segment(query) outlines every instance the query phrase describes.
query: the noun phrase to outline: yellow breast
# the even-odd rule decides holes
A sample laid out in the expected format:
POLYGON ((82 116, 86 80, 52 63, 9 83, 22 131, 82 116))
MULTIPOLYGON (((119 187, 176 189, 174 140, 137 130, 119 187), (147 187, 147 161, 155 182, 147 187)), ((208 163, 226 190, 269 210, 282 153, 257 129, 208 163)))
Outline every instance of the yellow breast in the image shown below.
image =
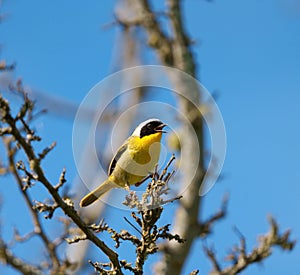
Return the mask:
MULTIPOLYGON (((154 134, 148 135, 141 138, 137 137, 130 137, 129 146, 128 148, 131 156, 137 163, 142 164, 146 164, 150 162, 156 161, 157 162, 159 158, 160 152, 160 143, 162 135, 162 133, 156 133, 154 134)), ((155 162, 154 165, 156 164, 155 162)))

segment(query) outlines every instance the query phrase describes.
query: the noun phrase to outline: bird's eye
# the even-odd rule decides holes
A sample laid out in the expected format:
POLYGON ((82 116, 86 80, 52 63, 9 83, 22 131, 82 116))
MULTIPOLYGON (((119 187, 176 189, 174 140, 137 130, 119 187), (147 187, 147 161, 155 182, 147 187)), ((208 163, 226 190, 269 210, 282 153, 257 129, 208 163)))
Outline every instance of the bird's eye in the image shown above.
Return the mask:
POLYGON ((151 124, 148 124, 147 127, 148 129, 152 129, 152 128, 151 124))

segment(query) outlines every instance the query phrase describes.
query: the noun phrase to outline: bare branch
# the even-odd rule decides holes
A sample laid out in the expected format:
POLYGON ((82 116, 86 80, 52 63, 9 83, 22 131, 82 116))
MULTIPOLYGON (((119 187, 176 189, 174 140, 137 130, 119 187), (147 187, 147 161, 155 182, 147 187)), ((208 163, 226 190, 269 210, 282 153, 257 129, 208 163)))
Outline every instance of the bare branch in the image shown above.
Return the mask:
POLYGON ((42 152, 38 154, 40 160, 44 159, 47 154, 56 146, 56 142, 53 142, 50 146, 46 147, 42 152))
POLYGON ((35 203, 35 205, 33 205, 33 210, 36 210, 41 213, 46 212, 48 212, 48 214, 44 216, 47 219, 51 219, 53 216, 54 212, 58 207, 58 205, 57 204, 49 205, 49 204, 36 201, 34 201, 35 203))
POLYGON ((23 274, 39 275, 43 273, 42 272, 40 268, 36 266, 26 263, 20 259, 9 250, 7 246, 1 238, 0 240, 0 260, 2 264, 7 264, 11 266, 23 274))
POLYGON ((26 234, 22 236, 20 234, 17 228, 14 228, 14 241, 19 242, 25 242, 27 241, 37 234, 37 232, 33 231, 26 234))
POLYGON ((204 237, 211 233, 213 225, 218 221, 226 217, 228 201, 228 197, 226 194, 223 199, 223 201, 220 210, 213 215, 207 220, 203 222, 199 222, 199 236, 204 237))
POLYGON ((246 240, 244 236, 236 228, 235 230, 238 235, 240 240, 240 244, 232 249, 231 253, 227 255, 226 259, 233 264, 221 270, 221 265, 218 261, 216 257, 215 253, 212 249, 204 248, 206 254, 212 263, 213 269, 210 274, 213 275, 234 275, 240 273, 250 265, 256 263, 262 262, 263 260, 271 255, 273 251, 273 247, 279 247, 284 250, 292 250, 295 244, 295 240, 290 240, 290 231, 288 230, 281 234, 278 231, 278 225, 272 217, 269 218, 270 228, 269 232, 259 238, 259 243, 251 252, 247 253, 246 248, 246 240))
POLYGON ((8 152, 9 160, 9 165, 10 171, 13 175, 19 187, 20 192, 21 192, 30 212, 33 221, 34 227, 34 232, 40 237, 48 252, 53 264, 54 269, 59 267, 60 265, 59 259, 57 254, 56 249, 51 242, 51 241, 47 235, 38 215, 32 203, 32 200, 27 192, 27 189, 23 187, 22 181, 16 169, 17 166, 14 159, 16 151, 14 147, 12 147, 12 145, 11 141, 7 141, 6 143, 6 147, 8 152))
MULTIPOLYGON (((102 241, 93 234, 93 233, 85 224, 81 219, 75 210, 72 203, 68 200, 63 200, 60 196, 56 188, 49 182, 44 173, 40 165, 40 159, 35 153, 30 141, 23 137, 16 124, 17 120, 28 112, 26 108, 21 110, 15 119, 10 112, 10 108, 8 102, 0 96, 0 120, 11 128, 11 134, 26 154, 32 171, 36 176, 36 180, 42 183, 47 189, 52 196, 55 203, 63 210, 66 215, 70 217, 73 221, 84 233, 90 241, 91 241, 105 253, 108 257, 112 263, 112 267, 116 274, 122 274, 121 269, 118 258, 118 254, 112 250, 102 241)), ((32 109, 31 105, 27 103, 26 107, 32 109)), ((29 129, 29 126, 24 122, 27 127, 24 127, 29 129)), ((59 260, 56 264, 59 265, 59 260)), ((16 170, 14 174, 17 174, 16 170)), ((22 182, 20 179, 20 185, 22 182)), ((23 97, 27 100, 25 96, 23 97)))
POLYGON ((116 274, 111 271, 106 270, 105 268, 109 267, 109 268, 111 267, 111 263, 105 263, 107 264, 96 262, 94 262, 90 260, 88 262, 94 267, 95 271, 95 272, 99 272, 99 274, 107 275, 111 275, 116 274))
POLYGON ((66 179, 65 177, 66 171, 65 167, 61 173, 58 184, 55 186, 55 189, 58 190, 64 185, 65 182, 66 184, 66 179))
POLYGON ((220 272, 221 272, 221 268, 220 265, 217 260, 215 256, 215 252, 213 248, 214 247, 209 248, 205 246, 204 245, 203 249, 207 256, 211 262, 215 271, 220 272))
POLYGON ((65 238, 65 239, 69 244, 76 243, 83 240, 87 240, 87 236, 86 235, 82 235, 80 236, 76 236, 73 238, 65 238))

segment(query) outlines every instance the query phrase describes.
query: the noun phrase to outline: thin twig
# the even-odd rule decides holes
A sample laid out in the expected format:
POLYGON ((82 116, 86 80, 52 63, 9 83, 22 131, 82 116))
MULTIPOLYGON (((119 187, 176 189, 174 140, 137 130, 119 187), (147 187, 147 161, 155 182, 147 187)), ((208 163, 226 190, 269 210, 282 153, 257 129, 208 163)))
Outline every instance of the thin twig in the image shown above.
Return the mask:
POLYGON ((129 224, 141 235, 142 235, 142 232, 132 223, 125 217, 124 216, 124 220, 129 224))

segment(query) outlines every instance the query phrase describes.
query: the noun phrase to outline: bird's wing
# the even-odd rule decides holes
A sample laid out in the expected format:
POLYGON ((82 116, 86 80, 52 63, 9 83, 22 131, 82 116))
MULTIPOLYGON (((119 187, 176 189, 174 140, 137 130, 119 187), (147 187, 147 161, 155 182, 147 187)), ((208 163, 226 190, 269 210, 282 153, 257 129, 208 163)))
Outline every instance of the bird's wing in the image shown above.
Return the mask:
POLYGON ((108 172, 108 176, 110 176, 114 170, 116 166, 117 162, 121 157, 126 150, 127 150, 128 146, 128 142, 125 142, 118 150, 116 154, 114 156, 109 166, 108 172))

